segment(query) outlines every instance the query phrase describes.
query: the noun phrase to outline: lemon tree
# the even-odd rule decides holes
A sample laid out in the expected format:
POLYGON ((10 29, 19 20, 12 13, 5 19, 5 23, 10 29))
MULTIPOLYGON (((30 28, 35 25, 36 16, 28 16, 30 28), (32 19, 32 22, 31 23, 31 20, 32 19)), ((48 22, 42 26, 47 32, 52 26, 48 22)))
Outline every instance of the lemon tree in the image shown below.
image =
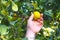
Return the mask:
POLYGON ((37 40, 60 40, 60 0, 0 0, 0 39, 3 40, 27 40, 25 37, 24 39, 26 32, 27 27, 26 29, 27 23, 27 21, 31 14, 32 11, 34 15, 34 20, 38 20, 40 17, 42 12, 43 14, 44 24, 40 32, 38 34, 37 32, 36 39, 37 40))

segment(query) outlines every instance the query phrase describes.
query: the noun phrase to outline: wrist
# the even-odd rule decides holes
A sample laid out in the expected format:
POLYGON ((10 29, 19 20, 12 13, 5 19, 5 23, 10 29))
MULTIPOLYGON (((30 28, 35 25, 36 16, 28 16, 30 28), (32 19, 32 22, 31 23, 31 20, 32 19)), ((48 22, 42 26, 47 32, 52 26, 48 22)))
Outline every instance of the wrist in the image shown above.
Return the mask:
POLYGON ((35 33, 31 30, 28 29, 26 33, 26 38, 27 36, 28 40, 34 40, 35 38, 35 33))

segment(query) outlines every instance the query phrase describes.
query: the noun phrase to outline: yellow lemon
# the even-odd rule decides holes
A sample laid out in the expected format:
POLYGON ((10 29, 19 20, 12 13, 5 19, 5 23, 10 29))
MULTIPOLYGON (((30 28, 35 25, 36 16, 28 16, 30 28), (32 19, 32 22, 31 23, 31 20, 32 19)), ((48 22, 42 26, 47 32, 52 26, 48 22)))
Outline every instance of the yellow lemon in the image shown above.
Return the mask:
POLYGON ((38 20, 40 17, 40 13, 37 11, 35 11, 34 14, 34 20, 38 20))

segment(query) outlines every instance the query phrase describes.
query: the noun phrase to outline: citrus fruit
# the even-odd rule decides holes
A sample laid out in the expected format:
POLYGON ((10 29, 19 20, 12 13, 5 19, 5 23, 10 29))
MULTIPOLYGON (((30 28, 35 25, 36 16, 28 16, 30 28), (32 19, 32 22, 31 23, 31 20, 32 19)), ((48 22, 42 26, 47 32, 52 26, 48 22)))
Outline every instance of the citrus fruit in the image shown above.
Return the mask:
POLYGON ((34 20, 38 20, 40 17, 40 13, 37 11, 35 11, 34 14, 34 20))

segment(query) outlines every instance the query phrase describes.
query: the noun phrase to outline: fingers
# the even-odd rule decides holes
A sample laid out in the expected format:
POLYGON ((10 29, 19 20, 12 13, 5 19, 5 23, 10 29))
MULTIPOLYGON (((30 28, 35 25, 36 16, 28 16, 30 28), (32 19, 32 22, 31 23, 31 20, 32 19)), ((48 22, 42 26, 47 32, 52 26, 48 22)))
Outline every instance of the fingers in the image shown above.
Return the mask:
POLYGON ((43 15, 42 13, 40 19, 38 19, 38 22, 41 24, 39 25, 43 25, 43 15))
POLYGON ((40 21, 40 25, 43 25, 43 21, 40 21))
POLYGON ((34 16, 32 13, 28 20, 32 21, 34 16))
POLYGON ((41 21, 43 21, 43 15, 42 13, 39 20, 38 18, 38 22, 41 21))
POLYGON ((40 22, 38 23, 43 24, 43 20, 39 20, 36 22, 40 22))
POLYGON ((43 17, 43 14, 41 14, 41 17, 43 17))

